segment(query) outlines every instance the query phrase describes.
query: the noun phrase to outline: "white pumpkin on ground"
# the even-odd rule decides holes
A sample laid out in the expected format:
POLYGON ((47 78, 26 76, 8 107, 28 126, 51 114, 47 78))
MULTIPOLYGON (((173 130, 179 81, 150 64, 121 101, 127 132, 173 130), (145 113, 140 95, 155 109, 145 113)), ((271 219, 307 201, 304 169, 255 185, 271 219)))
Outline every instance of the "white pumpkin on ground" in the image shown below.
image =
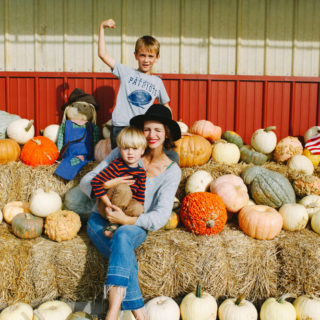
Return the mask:
POLYGON ((55 300, 53 301, 48 301, 41 304, 34 312, 35 316, 34 320, 65 320, 72 312, 72 310, 70 306, 66 303, 62 301, 55 300))
POLYGON ((296 319, 299 320, 320 320, 320 299, 315 297, 313 298, 309 297, 305 295, 301 295, 303 296, 300 296, 294 300, 293 304, 296 310, 296 319))
POLYGON ((304 137, 304 142, 306 143, 307 141, 315 136, 320 133, 320 126, 315 126, 311 127, 305 132, 304 137))
POLYGON ((43 132, 43 136, 47 137, 48 138, 55 143, 57 142, 58 133, 59 129, 60 126, 56 124, 51 124, 46 127, 43 132))
POLYGON ((283 219, 283 224, 282 228, 285 230, 290 231, 296 231, 301 230, 305 228, 308 222, 309 217, 307 211, 307 210, 302 204, 296 203, 289 203, 282 205, 279 210, 279 212, 281 215, 283 219))
POLYGON ((271 297, 265 300, 261 307, 260 312, 260 319, 263 320, 296 320, 296 312, 295 308, 290 302, 286 301, 286 299, 292 296, 289 294, 285 294, 276 299, 272 297, 271 297))
POLYGON ((221 197, 226 207, 229 212, 237 212, 247 205, 249 200, 248 189, 241 177, 233 174, 226 174, 228 175, 223 175, 219 177, 210 184, 210 189, 211 193, 215 193, 221 197))
POLYGON ((310 159, 303 155, 294 155, 289 159, 287 163, 287 167, 291 170, 296 171, 303 174, 308 175, 312 175, 314 170, 314 167, 310 159))
POLYGON ((22 145, 26 143, 29 140, 34 137, 35 133, 35 130, 33 124, 34 120, 22 119, 17 119, 10 123, 8 127, 7 128, 7 134, 9 138, 13 139, 22 145))
POLYGON ((0 316, 0 320, 33 320, 34 313, 33 312, 33 308, 28 304, 20 302, 19 302, 7 307, 1 311, 0 316))
POLYGON ((236 144, 232 143, 225 143, 219 142, 213 145, 212 155, 212 158, 215 162, 230 165, 238 163, 240 158, 240 152, 239 148, 236 144))
POLYGON ((33 214, 40 217, 46 217, 52 213, 56 212, 62 208, 62 200, 58 193, 52 190, 48 189, 43 190, 42 188, 39 188, 32 193, 30 200, 30 209, 33 214))
POLYGON ((312 230, 319 234, 320 234, 320 212, 316 212, 318 213, 313 214, 311 218, 311 226, 312 230))
POLYGON ((219 305, 218 314, 219 320, 243 320, 241 319, 250 320, 257 320, 258 318, 258 314, 257 310, 253 304, 249 301, 244 299, 243 296, 241 296, 236 299, 237 298, 231 298, 224 300, 220 306, 219 305))
POLYGON ((251 145, 255 150, 264 154, 268 154, 272 152, 275 148, 277 143, 277 137, 274 131, 272 130, 276 130, 276 126, 270 126, 264 129, 259 129, 254 132, 251 138, 251 145))
POLYGON ((9 224, 11 224, 14 217, 19 214, 22 213, 28 213, 32 212, 30 210, 29 204, 28 202, 18 201, 13 201, 8 203, 4 206, 4 207, 2 211, 3 215, 3 219, 9 224))
POLYGON ((201 291, 201 287, 198 283, 195 293, 191 292, 184 297, 180 305, 181 319, 184 320, 201 320, 216 319, 217 315, 217 303, 214 297, 208 293, 201 291))
POLYGON ((161 296, 152 299, 147 302, 145 306, 147 319, 152 320, 164 320, 162 319, 171 320, 179 320, 180 318, 180 310, 179 306, 172 298, 165 296, 161 296))
POLYGON ((198 170, 190 175, 187 179, 185 187, 185 191, 187 195, 191 193, 197 192, 201 192, 208 191, 206 190, 210 187, 210 183, 214 180, 210 173, 204 170, 198 170))
POLYGON ((308 195, 302 198, 299 202, 300 204, 304 205, 307 210, 310 219, 315 213, 320 212, 320 196, 312 194, 313 195, 308 195))
POLYGON ((181 119, 178 121, 177 122, 180 128, 182 134, 183 133, 187 133, 189 128, 188 129, 188 125, 183 122, 182 121, 181 119))

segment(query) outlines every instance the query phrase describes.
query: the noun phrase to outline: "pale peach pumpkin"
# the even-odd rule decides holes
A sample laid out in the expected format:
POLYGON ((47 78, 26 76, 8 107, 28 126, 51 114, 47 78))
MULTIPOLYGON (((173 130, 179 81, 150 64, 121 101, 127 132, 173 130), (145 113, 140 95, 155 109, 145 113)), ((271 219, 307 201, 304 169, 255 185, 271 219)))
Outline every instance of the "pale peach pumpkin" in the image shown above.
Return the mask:
POLYGON ((190 133, 196 134, 202 136, 212 142, 221 138, 222 131, 221 127, 214 125, 211 121, 205 120, 197 120, 199 121, 195 121, 189 130, 190 133))
POLYGON ((110 138, 100 140, 95 146, 94 151, 94 158, 95 160, 100 162, 105 159, 107 155, 111 152, 111 142, 110 138))

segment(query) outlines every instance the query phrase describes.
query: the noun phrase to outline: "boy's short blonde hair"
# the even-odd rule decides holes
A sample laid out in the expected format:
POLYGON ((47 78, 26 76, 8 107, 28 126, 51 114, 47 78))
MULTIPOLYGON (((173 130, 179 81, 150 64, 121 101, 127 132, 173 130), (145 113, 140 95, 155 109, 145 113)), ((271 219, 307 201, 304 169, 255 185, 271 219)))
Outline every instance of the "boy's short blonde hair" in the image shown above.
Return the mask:
POLYGON ((117 137, 116 141, 119 148, 119 149, 130 148, 141 148, 146 149, 147 145, 147 143, 143 130, 140 129, 132 126, 130 126, 121 130, 121 131, 117 137))
POLYGON ((151 36, 146 35, 141 37, 136 41, 135 48, 135 52, 138 53, 139 49, 145 48, 146 50, 155 51, 157 57, 159 55, 160 51, 160 44, 158 40, 151 36))

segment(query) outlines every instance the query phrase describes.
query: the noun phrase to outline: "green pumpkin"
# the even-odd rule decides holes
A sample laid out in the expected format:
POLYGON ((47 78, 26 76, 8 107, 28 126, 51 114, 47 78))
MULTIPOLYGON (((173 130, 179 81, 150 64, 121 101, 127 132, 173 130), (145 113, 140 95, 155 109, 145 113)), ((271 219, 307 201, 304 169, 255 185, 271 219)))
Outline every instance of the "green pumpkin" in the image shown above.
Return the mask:
POLYGON ((79 312, 75 312, 69 315, 66 319, 67 320, 93 320, 94 318, 87 313, 82 311, 77 311, 79 312))
POLYGON ((262 153, 256 151, 251 147, 247 145, 243 145, 245 146, 240 147, 240 160, 246 163, 252 163, 256 165, 260 165, 264 163, 268 160, 268 156, 262 153))
POLYGON ((12 230, 15 235, 20 238, 25 239, 32 239, 37 237, 41 235, 43 228, 43 219, 39 217, 37 217, 29 213, 20 213, 13 218, 12 223, 12 230))
POLYGON ((229 142, 229 143, 233 143, 237 145, 239 148, 243 146, 243 141, 240 135, 233 131, 225 131, 222 135, 222 139, 223 139, 229 142))
POLYGON ((12 121, 19 119, 21 119, 21 117, 17 115, 8 113, 9 112, 1 111, 0 112, 0 139, 4 139, 7 138, 6 132, 7 128, 12 121))
POLYGON ((250 191, 252 197, 256 204, 265 205, 275 208, 279 208, 286 203, 296 203, 296 198, 294 190, 288 179, 280 173, 261 167, 257 166, 253 166, 246 169, 241 175, 242 178, 248 187, 250 191))

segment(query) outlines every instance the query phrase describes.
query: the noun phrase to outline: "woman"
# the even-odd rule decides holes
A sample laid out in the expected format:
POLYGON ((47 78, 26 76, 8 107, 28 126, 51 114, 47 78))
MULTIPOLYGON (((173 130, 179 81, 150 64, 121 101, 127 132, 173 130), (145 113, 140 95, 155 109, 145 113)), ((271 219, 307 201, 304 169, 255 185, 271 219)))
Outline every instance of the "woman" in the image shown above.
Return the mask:
MULTIPOLYGON (((132 118, 129 124, 143 129, 148 145, 145 153, 138 163, 146 170, 147 175, 144 207, 146 211, 138 217, 127 217, 120 208, 113 206, 108 208, 99 206, 99 214, 96 206, 87 224, 88 235, 97 248, 109 261, 106 283, 109 294, 109 309, 105 320, 117 320, 121 305, 124 310, 132 310, 136 319, 146 320, 145 310, 138 280, 138 267, 134 251, 146 238, 148 230, 158 230, 167 223, 171 213, 175 194, 181 179, 181 171, 177 163, 177 154, 170 149, 174 146, 173 142, 181 138, 180 126, 172 118, 171 111, 163 105, 152 105, 144 115, 140 115, 132 118), (115 232, 112 238, 106 238, 103 233, 106 218, 112 223, 116 223, 122 225, 115 232)), ((93 170, 83 177, 80 184, 81 189, 89 196, 91 195, 91 187, 90 182, 93 177, 113 160, 121 156, 117 147, 114 151, 93 170)), ((132 176, 113 179, 104 185, 106 189, 112 187, 112 183, 133 183, 132 176)))

